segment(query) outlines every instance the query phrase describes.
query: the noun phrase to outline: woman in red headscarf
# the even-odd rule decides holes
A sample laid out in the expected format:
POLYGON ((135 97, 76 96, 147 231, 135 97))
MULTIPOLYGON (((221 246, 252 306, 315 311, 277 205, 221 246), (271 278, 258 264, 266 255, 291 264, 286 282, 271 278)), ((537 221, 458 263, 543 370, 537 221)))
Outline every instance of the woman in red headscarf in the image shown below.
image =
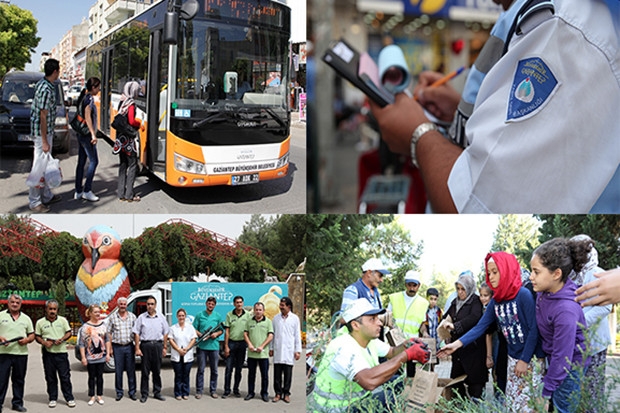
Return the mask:
POLYGON ((483 316, 476 326, 458 340, 444 347, 438 352, 438 356, 449 355, 459 348, 467 345, 486 333, 489 327, 496 323, 499 331, 506 339, 508 350, 508 369, 506 391, 506 405, 511 412, 531 412, 527 405, 529 398, 533 396, 530 392, 541 383, 542 364, 544 356, 540 343, 536 319, 534 298, 531 292, 522 286, 520 266, 515 256, 504 252, 496 252, 487 254, 485 259, 486 283, 490 286, 494 293, 483 316), (532 386, 524 379, 527 374, 533 374, 532 386), (534 371, 533 367, 534 363, 539 363, 539 368, 534 371))

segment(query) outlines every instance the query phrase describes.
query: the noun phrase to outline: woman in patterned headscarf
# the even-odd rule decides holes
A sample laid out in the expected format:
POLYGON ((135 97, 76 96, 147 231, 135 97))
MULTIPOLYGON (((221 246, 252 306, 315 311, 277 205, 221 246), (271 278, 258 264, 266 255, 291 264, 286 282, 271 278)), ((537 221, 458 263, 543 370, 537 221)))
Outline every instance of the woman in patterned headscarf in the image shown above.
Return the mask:
POLYGON ((138 152, 137 131, 141 125, 141 120, 136 118, 136 105, 134 99, 138 97, 141 90, 140 84, 135 81, 130 81, 125 84, 123 93, 121 99, 121 105, 119 109, 119 113, 127 117, 128 123, 133 130, 122 132, 117 131, 117 138, 113 150, 114 154, 119 154, 120 159, 119 168, 119 174, 117 194, 120 201, 136 202, 140 201, 140 197, 134 194, 133 187, 137 171, 138 161, 138 152))
MULTIPOLYGON (((455 351, 452 358, 451 378, 456 378, 467 373, 467 378, 453 387, 464 399, 468 395, 473 398, 478 399, 482 397, 482 393, 488 377, 488 372, 486 366, 486 343, 484 337, 479 337, 470 344, 455 351), (466 392, 464 383, 468 385, 466 392)), ((450 332, 450 341, 455 342, 477 324, 483 314, 483 306, 476 292, 476 284, 472 275, 463 272, 455 283, 457 296, 450 306, 444 318, 450 316, 451 321, 444 320, 443 324, 450 332)))

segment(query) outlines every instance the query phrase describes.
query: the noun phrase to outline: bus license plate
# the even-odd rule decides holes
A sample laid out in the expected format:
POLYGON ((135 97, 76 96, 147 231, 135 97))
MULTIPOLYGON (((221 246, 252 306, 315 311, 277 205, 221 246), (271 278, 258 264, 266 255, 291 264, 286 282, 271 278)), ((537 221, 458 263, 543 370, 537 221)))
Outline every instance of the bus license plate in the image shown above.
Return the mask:
POLYGON ((18 134, 18 141, 34 141, 34 137, 31 135, 24 135, 20 134, 19 136, 18 134))
POLYGON ((260 174, 256 173, 255 174, 237 175, 233 175, 232 178, 232 185, 238 185, 251 184, 259 182, 259 175, 260 174))

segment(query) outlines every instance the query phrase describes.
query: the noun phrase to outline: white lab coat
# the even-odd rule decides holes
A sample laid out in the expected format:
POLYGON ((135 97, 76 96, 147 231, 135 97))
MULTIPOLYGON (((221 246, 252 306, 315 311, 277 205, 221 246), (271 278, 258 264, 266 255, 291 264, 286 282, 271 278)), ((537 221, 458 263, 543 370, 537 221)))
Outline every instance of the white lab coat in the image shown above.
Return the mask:
POLYGON ((272 321, 274 332, 274 337, 271 343, 271 348, 274 352, 273 361, 274 364, 280 364, 295 365, 294 352, 302 352, 300 322, 298 316, 289 311, 287 318, 283 318, 281 313, 277 314, 272 321))

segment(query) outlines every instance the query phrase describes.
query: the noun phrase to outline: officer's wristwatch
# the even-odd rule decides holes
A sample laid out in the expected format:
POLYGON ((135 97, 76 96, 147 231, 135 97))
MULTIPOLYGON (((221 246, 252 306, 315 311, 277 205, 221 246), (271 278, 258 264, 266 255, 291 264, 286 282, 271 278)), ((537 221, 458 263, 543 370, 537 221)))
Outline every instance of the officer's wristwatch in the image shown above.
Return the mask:
POLYGON ((425 134, 430 131, 436 131, 437 129, 436 125, 431 122, 426 122, 419 125, 415 130, 412 135, 411 141, 410 148, 411 159, 413 164, 417 169, 419 166, 416 157, 416 147, 417 143, 421 137, 425 134))

